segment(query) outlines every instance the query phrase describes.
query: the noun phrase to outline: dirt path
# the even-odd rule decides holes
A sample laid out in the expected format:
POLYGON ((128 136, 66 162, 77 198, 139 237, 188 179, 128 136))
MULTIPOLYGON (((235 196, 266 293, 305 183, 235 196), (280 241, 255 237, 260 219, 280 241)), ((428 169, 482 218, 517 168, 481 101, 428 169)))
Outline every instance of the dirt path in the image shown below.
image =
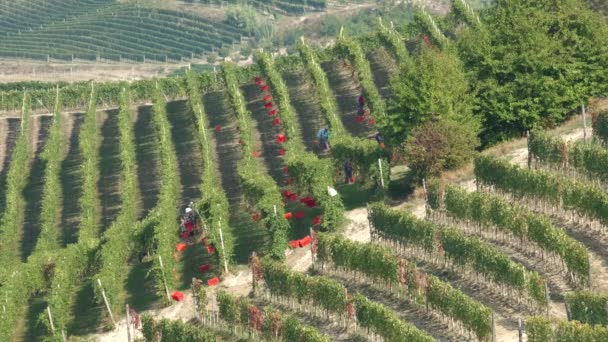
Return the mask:
POLYGON ((397 64, 393 58, 383 46, 367 53, 367 59, 369 60, 375 84, 384 100, 387 101, 391 95, 390 80, 391 76, 395 76, 399 72, 397 64))
POLYGON ((302 70, 286 72, 283 76, 288 89, 291 102, 298 116, 300 124, 302 137, 307 150, 311 151, 320 152, 317 136, 317 132, 323 127, 327 127, 327 121, 324 117, 321 107, 316 97, 315 91, 308 73, 302 70))
POLYGON ((20 119, 8 119, 4 120, 0 120, 0 213, 3 213, 5 208, 6 194, 6 179, 13 151, 15 147, 17 139, 21 129, 20 127, 21 121, 20 119))
POLYGON ((343 60, 337 60, 330 62, 325 62, 320 64, 326 73, 330 86, 333 91, 336 98, 342 121, 348 132, 355 136, 365 136, 370 133, 371 128, 367 126, 366 121, 363 123, 358 123, 354 120, 357 114, 357 98, 361 93, 361 87, 352 67, 346 67, 343 60))
POLYGON ((214 129, 213 133, 215 145, 216 161, 223 188, 226 194, 231 208, 230 213, 230 222, 235 240, 234 242, 235 261, 240 264, 246 264, 252 251, 258 250, 267 243, 269 236, 265 228, 251 219, 252 211, 248 206, 243 195, 242 187, 238 171, 238 164, 242 157, 241 147, 239 143, 239 136, 236 117, 228 101, 227 93, 207 93, 203 98, 204 103, 209 119, 209 128, 218 126, 219 130, 214 129))
POLYGON ((102 232, 108 228, 117 216, 120 210, 121 204, 120 186, 121 162, 119 152, 119 142, 120 136, 118 124, 118 110, 98 112, 98 127, 101 137, 99 152, 99 180, 97 186, 99 190, 100 210, 101 214, 102 232))
POLYGON ((134 128, 136 149, 136 155, 138 166, 138 177, 142 207, 142 211, 139 218, 142 219, 156 206, 160 192, 160 158, 157 135, 152 118, 153 113, 151 106, 143 106, 137 108, 137 117, 134 128))
POLYGON ((63 236, 63 245, 76 242, 78 237, 78 226, 80 222, 80 200, 82 193, 82 174, 81 170, 82 158, 79 147, 79 137, 84 118, 84 114, 76 114, 74 115, 64 115, 63 135, 66 147, 65 151, 66 155, 61 165, 61 171, 60 176, 62 187, 63 199, 61 224, 63 236))
POLYGON ((42 202, 43 178, 46 163, 40 157, 47 139, 50 127, 53 121, 53 117, 44 117, 32 118, 32 137, 29 139, 32 144, 31 151, 34 151, 34 157, 30 165, 30 172, 27 183, 24 190, 24 195, 26 203, 25 218, 23 228, 23 233, 21 242, 22 260, 25 261, 33 251, 40 232, 40 210, 42 202))
POLYGON ((196 134, 196 129, 194 121, 194 115, 186 101, 177 101, 167 103, 167 108, 168 118, 172 127, 172 136, 179 165, 180 177, 182 188, 182 205, 186 205, 190 201, 196 201, 201 198, 200 186, 202 171, 202 159, 200 147, 196 134))

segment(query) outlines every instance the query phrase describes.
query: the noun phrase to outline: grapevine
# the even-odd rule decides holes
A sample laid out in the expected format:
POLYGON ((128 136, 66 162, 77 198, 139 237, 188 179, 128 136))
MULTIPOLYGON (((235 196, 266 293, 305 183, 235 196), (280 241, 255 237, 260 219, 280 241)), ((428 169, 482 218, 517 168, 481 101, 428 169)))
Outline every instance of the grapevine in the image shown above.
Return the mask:
POLYGON ((197 206, 202 207, 202 212, 206 216, 206 220, 210 226, 210 242, 216 246, 220 244, 219 227, 222 226, 222 236, 224 244, 224 248, 218 251, 219 260, 223 260, 225 255, 227 260, 231 260, 233 254, 234 246, 232 230, 229 220, 230 215, 228 200, 222 187, 214 166, 215 162, 213 155, 213 147, 211 142, 208 138, 207 126, 208 118, 204 108, 200 93, 200 89, 194 73, 190 72, 186 77, 190 105, 195 116, 196 127, 198 135, 198 141, 201 148, 203 169, 201 187, 201 193, 203 197, 197 206))
POLYGON ((262 221, 272 235, 272 256, 278 259, 282 259, 286 256, 284 252, 287 247, 287 233, 289 229, 289 224, 284 216, 284 210, 281 193, 275 181, 265 171, 259 160, 255 158, 252 133, 252 117, 250 112, 246 109, 245 100, 239 88, 234 65, 224 65, 223 71, 227 89, 237 116, 243 151, 244 156, 239 165, 239 174, 244 188, 245 194, 251 202, 256 204, 262 214, 262 221))
POLYGON ((436 246, 440 245, 447 258, 460 265, 468 265, 477 271, 485 275, 497 283, 510 286, 523 293, 526 293, 540 305, 547 306, 547 300, 544 280, 534 272, 527 272, 522 265, 514 262, 506 255, 476 237, 468 237, 458 229, 447 227, 441 227, 427 221, 421 220, 409 214, 391 209, 383 204, 377 203, 370 206, 369 222, 373 229, 373 233, 385 239, 391 239, 403 244, 420 247, 426 252, 431 254, 438 253, 436 246))
POLYGON ((464 326, 475 332, 479 339, 483 339, 491 335, 491 310, 484 305, 470 298, 459 290, 433 276, 429 276, 417 270, 415 266, 391 253, 387 248, 372 244, 366 243, 353 242, 337 236, 319 233, 319 250, 324 252, 319 254, 319 260, 323 262, 331 262, 337 267, 359 272, 373 279, 389 282, 391 284, 400 284, 408 287, 408 281, 413 281, 423 275, 428 279, 428 285, 423 288, 417 288, 415 283, 413 288, 423 293, 429 303, 444 314, 462 322, 464 326))
POLYGON ((466 190, 453 186, 447 186, 445 192, 445 209, 449 215, 463 222, 468 221, 474 222, 487 228, 492 226, 509 233, 521 239, 525 238, 535 243, 539 247, 560 256, 570 271, 575 273, 579 278, 586 279, 589 271, 588 252, 584 245, 567 235, 563 229, 555 227, 547 217, 530 212, 503 199, 499 196, 480 192, 467 193, 466 190))
POLYGON ((258 62, 273 91, 282 122, 287 132, 288 141, 284 144, 289 152, 286 160, 291 178, 295 180, 295 185, 304 191, 310 193, 318 201, 323 213, 324 225, 327 229, 334 229, 343 219, 344 205, 339 197, 332 197, 327 194, 327 187, 333 187, 333 171, 331 163, 326 160, 322 160, 312 153, 305 150, 300 134, 299 122, 290 104, 289 94, 281 76, 277 71, 271 56, 261 52, 258 56, 258 62))

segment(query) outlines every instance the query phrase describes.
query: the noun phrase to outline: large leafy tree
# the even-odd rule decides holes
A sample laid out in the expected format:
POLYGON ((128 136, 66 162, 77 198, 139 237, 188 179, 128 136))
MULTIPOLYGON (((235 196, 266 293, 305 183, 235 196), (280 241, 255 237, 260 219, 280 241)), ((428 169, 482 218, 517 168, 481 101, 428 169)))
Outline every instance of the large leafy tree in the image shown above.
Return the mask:
POLYGON ((461 122, 477 133, 479 126, 473 115, 473 102, 474 98, 470 93, 462 63, 455 52, 448 50, 443 51, 421 44, 414 62, 402 65, 399 74, 391 80, 393 96, 389 102, 387 119, 381 123, 385 133, 390 139, 399 144, 403 142, 413 129, 429 120, 442 118, 461 122))
POLYGON ((476 113, 483 116, 483 130, 481 137, 484 144, 491 144, 537 126, 548 126, 558 123, 579 106, 590 96, 606 94, 608 86, 608 32, 605 22, 581 0, 497 0, 497 6, 485 13, 483 28, 478 30, 469 29, 459 34, 459 50, 476 94, 476 113))

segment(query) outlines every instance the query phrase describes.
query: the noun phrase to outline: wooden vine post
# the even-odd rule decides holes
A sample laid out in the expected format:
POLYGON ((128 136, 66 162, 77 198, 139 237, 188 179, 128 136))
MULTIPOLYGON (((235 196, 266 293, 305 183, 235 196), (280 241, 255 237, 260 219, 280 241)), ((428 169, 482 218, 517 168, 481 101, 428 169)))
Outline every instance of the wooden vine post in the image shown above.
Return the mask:
POLYGON ((161 274, 163 279, 163 282, 168 300, 170 301, 171 299, 165 276, 163 263, 161 254, 158 257, 160 265, 161 274))
POLYGON ((591 289, 592 280, 591 273, 591 267, 590 256, 588 253, 587 257, 588 269, 588 288, 591 289))
POLYGON ((521 318, 518 318, 518 338, 519 342, 523 342, 523 329, 522 322, 521 318))
POLYGON ((55 328, 53 320, 51 311, 50 306, 47 306, 47 311, 51 328, 53 335, 55 332, 55 328))
POLYGON ((228 269, 227 262, 223 237, 221 226, 221 216, 219 219, 218 225, 219 223, 219 230, 220 240, 222 248, 223 254, 222 252, 224 264, 224 269, 225 273, 228 273, 228 269))
POLYGON ((587 140, 587 132, 586 115, 586 111, 585 106, 583 103, 581 108, 582 112, 583 128, 583 135, 584 141, 586 144, 587 140))
POLYGON ((126 304, 126 318, 127 332, 127 336, 128 342, 132 342, 131 329, 131 322, 129 306, 130 305, 126 304))
POLYGON ((101 283, 101 281, 98 277, 97 282, 101 290, 103 299, 107 310, 108 310, 109 315, 111 320, 114 327, 116 327, 116 323, 108 301, 107 298, 105 291, 101 283))
POLYGON ((530 134, 529 130, 526 130, 527 146, 527 156, 528 154, 527 163, 528 169, 531 169, 532 155, 530 151, 530 134))
POLYGON ((311 257, 312 267, 314 270, 315 266, 315 252, 313 246, 315 244, 314 235, 313 236, 314 231, 312 227, 310 227, 309 230, 312 241, 310 244, 311 257))
POLYGON ((378 160, 379 171, 380 175, 380 179, 382 187, 383 188, 385 187, 385 183, 384 183, 382 167, 382 161, 380 157, 378 160))
POLYGON ((197 290, 196 292, 195 287, 195 283, 196 279, 194 276, 192 279, 191 286, 194 310, 194 314, 196 319, 201 322, 199 303, 197 290))
POLYGON ((495 313, 496 312, 492 311, 491 319, 492 325, 492 342, 496 342, 496 336, 495 319, 495 313))

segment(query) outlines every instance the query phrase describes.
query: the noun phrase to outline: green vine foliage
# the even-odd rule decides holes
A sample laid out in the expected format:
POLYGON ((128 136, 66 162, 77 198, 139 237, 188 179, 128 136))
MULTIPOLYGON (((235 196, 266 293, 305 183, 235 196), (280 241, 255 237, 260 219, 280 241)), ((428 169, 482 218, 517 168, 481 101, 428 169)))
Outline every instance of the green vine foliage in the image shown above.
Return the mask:
POLYGON ((351 137, 347 132, 338 113, 335 97, 331 89, 326 75, 318 61, 318 57, 314 50, 302 41, 298 46, 299 53, 313 79, 314 87, 317 92, 321 107, 325 117, 329 123, 330 129, 333 135, 332 140, 332 155, 339 168, 346 158, 350 158, 353 163, 355 173, 360 172, 363 176, 367 175, 377 183, 375 184, 380 184, 380 176, 378 167, 376 167, 379 158, 383 158, 383 176, 387 185, 390 178, 390 166, 386 151, 382 150, 375 141, 367 139, 351 137))
POLYGON ((540 305, 547 305, 545 292, 544 280, 534 272, 527 272, 522 265, 514 262, 506 255, 478 238, 468 236, 458 229, 447 227, 440 227, 430 222, 419 219, 410 214, 392 209, 381 203, 375 203, 369 206, 369 219, 374 233, 388 239, 396 240, 404 244, 420 246, 429 253, 437 253, 437 246, 441 246, 445 252, 445 256, 458 265, 468 265, 496 282, 510 286, 522 292, 526 292, 540 305))
POLYGON ((370 329, 389 340, 426 341, 435 341, 429 335, 410 324, 400 320, 393 312, 381 304, 374 302, 358 294, 347 300, 347 292, 344 286, 332 279, 321 276, 308 276, 301 273, 291 271, 284 265, 265 259, 262 263, 265 283, 270 292, 276 295, 286 297, 293 297, 299 300, 311 301, 330 312, 343 315, 347 302, 353 302, 356 306, 356 313, 359 324, 370 329))
POLYGON ((232 227, 229 220, 230 216, 230 210, 228 200, 222 186, 215 167, 216 163, 214 159, 213 145, 209 137, 208 122, 208 117, 202 102, 201 91, 195 73, 190 72, 186 75, 187 87, 189 98, 189 103, 193 113, 194 113, 198 140, 201 149, 203 165, 202 179, 200 187, 202 198, 197 204, 210 227, 209 232, 210 242, 216 246, 220 245, 221 241, 219 233, 219 227, 222 226, 222 236, 224 243, 224 248, 217 251, 219 260, 223 260, 224 256, 230 263, 234 253, 234 239, 232 227))
MULTIPOLYGON (((46 300, 53 313, 54 324, 57 329, 54 337, 58 339, 60 330, 67 330, 73 320, 72 307, 72 294, 80 284, 83 277, 91 264, 94 264, 93 257, 97 249, 99 242, 97 238, 98 228, 98 212, 97 183, 99 178, 98 163, 99 138, 96 121, 96 103, 94 85, 91 85, 89 108, 86 112, 79 139, 79 148, 83 158, 82 170, 83 184, 82 196, 80 200, 81 212, 81 222, 79 228, 79 237, 77 243, 68 245, 66 249, 62 250, 57 258, 53 272, 49 293, 46 300)), ((50 323, 43 312, 41 315, 48 334, 52 334, 50 323)))
POLYGON ((341 35, 336 41, 334 49, 337 53, 353 63, 356 70, 365 96, 369 104, 371 112, 375 117, 382 119, 386 114, 386 105, 377 88, 374 82, 373 76, 370 65, 359 43, 354 39, 341 35))
POLYGON ((381 304, 374 302, 359 294, 353 295, 352 302, 355 304, 357 321, 361 326, 366 327, 390 341, 406 341, 419 342, 434 341, 436 340, 425 332, 419 330, 414 326, 399 319, 396 314, 381 304))
POLYGON ((422 31, 430 36, 434 43, 438 45, 441 48, 447 46, 449 42, 446 36, 441 31, 438 27, 431 15, 422 8, 417 8, 414 14, 414 18, 416 22, 419 26, 422 31))
POLYGON ((567 321, 553 322, 546 318, 542 317, 530 317, 526 323, 526 330, 528 337, 528 341, 532 342, 557 341, 582 341, 599 342, 608 340, 608 328, 602 325, 596 325, 594 326, 576 321, 567 321))
POLYGON ((565 296, 565 299, 568 306, 570 316, 570 320, 574 320, 593 325, 597 324, 602 325, 606 325, 608 322, 608 314, 606 310, 606 305, 608 305, 608 295, 594 293, 585 291, 570 293, 565 296))
POLYGON ((332 279, 326 277, 316 276, 314 277, 291 271, 284 265, 265 258, 262 262, 262 268, 265 283, 270 292, 276 295, 284 297, 292 297, 297 298, 299 302, 306 301, 312 301, 317 305, 331 312, 342 315, 347 301, 346 294, 346 289, 343 285, 332 279))
POLYGON ((478 156, 475 161, 475 174, 478 184, 483 184, 491 186, 519 197, 527 196, 527 197, 545 201, 557 206, 562 204, 563 208, 576 211, 579 215, 598 220, 603 225, 608 224, 608 195, 598 186, 577 181, 541 170, 535 170, 523 169, 506 161, 501 160, 488 156, 478 156))
MULTIPOLYGON (((105 290, 113 311, 117 313, 122 312, 122 303, 120 297, 122 290, 122 285, 126 279, 128 267, 127 262, 134 247, 133 238, 136 232, 135 226, 138 218, 139 198, 139 191, 137 175, 137 167, 135 143, 135 137, 133 129, 133 114, 130 88, 124 83, 120 97, 120 105, 118 113, 119 139, 120 148, 119 155, 120 159, 121 209, 119 215, 109 228, 103 233, 102 244, 98 253, 99 271, 92 279, 100 279, 105 290)), ((104 303, 99 287, 95 286, 97 303, 104 303)))
POLYGON ((333 169, 331 163, 326 160, 321 160, 313 153, 306 151, 301 138, 300 127, 296 114, 291 106, 288 90, 270 55, 266 53, 259 53, 257 57, 260 68, 272 90, 274 97, 274 101, 278 107, 280 117, 286 131, 288 140, 285 144, 289 152, 286 159, 286 163, 289 169, 290 175, 299 191, 303 191, 312 195, 320 205, 323 215, 323 226, 328 230, 334 230, 343 220, 344 206, 339 196, 334 197, 328 196, 327 187, 333 187, 333 169))
POLYGON ((472 7, 464 0, 452 0, 452 6, 454 13, 470 26, 474 28, 479 29, 483 26, 478 15, 472 7))
MULTIPOLYGON (((28 138, 31 130, 30 125, 30 98, 27 93, 21 93, 22 109, 21 129, 17 138, 7 171, 5 194, 5 208, 0 218, 0 236, 2 243, 2 247, 0 250, 0 261, 2 265, 13 265, 20 262, 19 249, 18 250, 20 233, 19 232, 24 220, 25 202, 23 195, 23 191, 27 183, 27 179, 29 174, 28 164, 30 152, 28 138)), ((9 267, 3 267, 0 271, 0 282, 4 281, 10 273, 9 267)))
POLYGON ((56 101, 53 113, 53 122, 50 127, 47 141, 41 154, 40 158, 45 161, 44 180, 40 213, 40 233, 34 249, 34 253, 38 253, 42 251, 48 252, 59 249, 61 213, 56 209, 62 206, 62 188, 60 176, 61 165, 64 155, 64 151, 65 147, 62 132, 61 93, 57 89, 56 101))
MULTIPOLYGON (((398 257, 387 248, 372 244, 355 242, 334 235, 318 233, 318 257, 320 261, 331 262, 337 267, 360 272, 374 279, 394 284, 398 284, 400 280, 400 266, 398 257)), ((435 277, 425 275, 428 281, 428 287, 424 289, 423 294, 431 305, 439 310, 444 314, 462 322, 464 326, 474 331, 479 339, 483 339, 491 335, 491 310, 484 305, 472 299, 459 290, 455 289, 449 284, 443 282, 435 277)), ((413 264, 406 271, 405 277, 406 281, 416 279, 420 273, 413 264)), ((410 294, 415 295, 413 290, 416 286, 412 283, 410 294)), ((407 284, 409 290, 411 284, 407 284)))
POLYGON ((534 130, 530 132, 528 144, 530 153, 541 162, 545 162, 553 164, 565 164, 567 155, 566 153, 567 147, 564 141, 557 137, 553 137, 540 130, 534 130))
POLYGON ((445 191, 445 209, 451 216, 461 220, 469 220, 480 224, 488 228, 492 226, 511 234, 521 239, 525 238, 535 243, 541 248, 559 255, 564 261, 569 269, 582 279, 587 279, 589 270, 588 259, 588 252, 584 245, 569 236, 564 230, 554 226, 548 217, 536 214, 513 204, 499 196, 488 193, 478 192, 469 193, 460 187, 449 185, 445 191))
MULTIPOLYGON (((264 311, 263 325, 262 329, 268 339, 273 340, 277 339, 285 342, 298 341, 331 342, 330 336, 323 334, 313 327, 303 325, 293 316, 284 316, 271 308, 266 307, 264 311), (278 334, 273 328, 273 324, 278 324, 278 334)), ((230 324, 245 326, 249 326, 249 314, 250 310, 261 311, 258 307, 253 304, 245 297, 236 297, 225 291, 218 291, 217 298, 220 318, 230 324)))
POLYGON ((30 119, 30 98, 28 94, 21 93, 21 128, 15 144, 7 174, 6 187, 6 205, 5 210, 0 219, 0 230, 2 245, 0 252, 0 263, 5 266, 0 271, 0 281, 3 295, 0 301, 2 308, 0 324, 0 340, 7 341, 12 340, 17 320, 22 317, 22 310, 29 300, 32 293, 39 291, 47 285, 46 277, 51 276, 44 271, 53 264, 55 259, 47 250, 39 249, 30 256, 27 263, 21 263, 18 246, 18 240, 20 236, 19 229, 23 225, 25 202, 22 194, 29 174, 28 165, 30 154, 28 139, 31 130, 30 119))
POLYGON ((592 178, 596 178, 604 182, 608 182, 608 152, 601 144, 593 143, 577 142, 568 144, 558 137, 553 137, 542 131, 533 131, 529 140, 530 153, 538 160, 547 164, 562 167, 571 167, 592 178))
POLYGON ((526 321, 526 330, 528 337, 528 342, 543 342, 552 341, 553 336, 553 332, 551 322, 547 318, 539 316, 531 317, 526 321))
POLYGON ((284 217, 284 207, 278 185, 265 171, 260 161, 253 156, 254 146, 252 131, 252 114, 247 110, 245 99, 239 88, 239 84, 235 65, 226 64, 222 67, 228 93, 237 116, 243 151, 243 158, 239 164, 238 169, 245 195, 251 203, 255 204, 262 214, 262 222, 268 229, 272 237, 271 254, 275 259, 281 260, 285 258, 285 250, 288 245, 287 233, 290 225, 284 217))
POLYGON ((82 195, 79 201, 81 213, 81 221, 79 227, 79 241, 87 241, 96 238, 99 230, 99 214, 97 210, 99 203, 97 185, 99 178, 99 153, 100 139, 97 127, 97 115, 96 111, 97 105, 97 94, 93 84, 91 84, 91 89, 89 105, 81 128, 81 132, 79 136, 79 149, 83 159, 83 163, 81 167, 82 177, 82 195))
MULTIPOLYGON (((73 313, 73 294, 81 285, 82 280, 93 261, 94 254, 97 248, 98 240, 90 239, 74 244, 68 245, 65 249, 61 250, 56 259, 51 282, 50 291, 47 296, 46 301, 52 311, 55 330, 54 337, 58 341, 61 336, 61 330, 68 330, 74 318, 73 313)), ((46 311, 40 314, 40 321, 43 322, 49 335, 53 335, 50 323, 46 311)))
POLYGON ((405 45, 404 39, 400 36, 398 32, 392 29, 385 27, 383 23, 379 22, 377 34, 379 39, 380 43, 388 49, 392 53, 396 60, 401 66, 405 65, 413 67, 413 61, 405 45))
POLYGON ((153 111, 152 120, 156 129, 161 165, 161 181, 160 192, 157 206, 159 223, 154 228, 154 237, 156 248, 154 275, 158 296, 162 297, 165 293, 163 277, 166 281, 166 285, 170 289, 175 287, 175 277, 165 275, 175 272, 179 273, 178 266, 173 257, 174 249, 178 239, 175 233, 176 219, 179 215, 178 204, 181 194, 177 157, 173 143, 171 129, 166 110, 166 101, 161 87, 158 83, 153 94, 153 111), (161 268, 158 256, 162 257, 164 269, 161 268))
MULTIPOLYGON (((186 76, 161 78, 157 80, 140 80, 130 83, 134 103, 142 103, 152 100, 157 81, 164 90, 166 95, 172 99, 186 98, 186 76)), ((62 100, 62 106, 66 109, 88 108, 89 104, 90 82, 78 82, 61 86, 62 100)), ((97 94, 96 105, 100 107, 111 107, 120 104, 120 95, 124 86, 121 82, 102 82, 96 84, 97 94)), ((53 108, 55 101, 56 89, 50 86, 43 89, 30 90, 30 95, 33 109, 40 109, 53 108)), ((14 111, 20 107, 22 92, 14 90, 0 93, 0 110, 14 111)), ((217 90, 223 86, 222 82, 215 82, 213 73, 206 72, 198 75, 197 82, 202 89, 217 90)))
POLYGON ((149 314, 145 314, 141 316, 143 337, 146 342, 160 341, 175 342, 214 342, 224 340, 221 335, 207 328, 199 327, 186 322, 164 319, 157 321, 149 314))
POLYGON ((600 111, 602 112, 595 113, 592 117, 592 124, 593 134, 600 142, 604 144, 604 146, 608 145, 608 111, 600 111))
POLYGON ((5 341, 10 341, 14 340, 15 327, 19 323, 18 320, 22 318, 23 313, 23 309, 29 301, 31 294, 43 289, 47 284, 45 269, 53 264, 54 260, 53 256, 38 254, 32 254, 26 263, 21 264, 20 267, 14 270, 9 278, 3 281, 2 288, 3 297, 0 299, 0 303, 3 307, 0 322, 0 340, 5 341))

